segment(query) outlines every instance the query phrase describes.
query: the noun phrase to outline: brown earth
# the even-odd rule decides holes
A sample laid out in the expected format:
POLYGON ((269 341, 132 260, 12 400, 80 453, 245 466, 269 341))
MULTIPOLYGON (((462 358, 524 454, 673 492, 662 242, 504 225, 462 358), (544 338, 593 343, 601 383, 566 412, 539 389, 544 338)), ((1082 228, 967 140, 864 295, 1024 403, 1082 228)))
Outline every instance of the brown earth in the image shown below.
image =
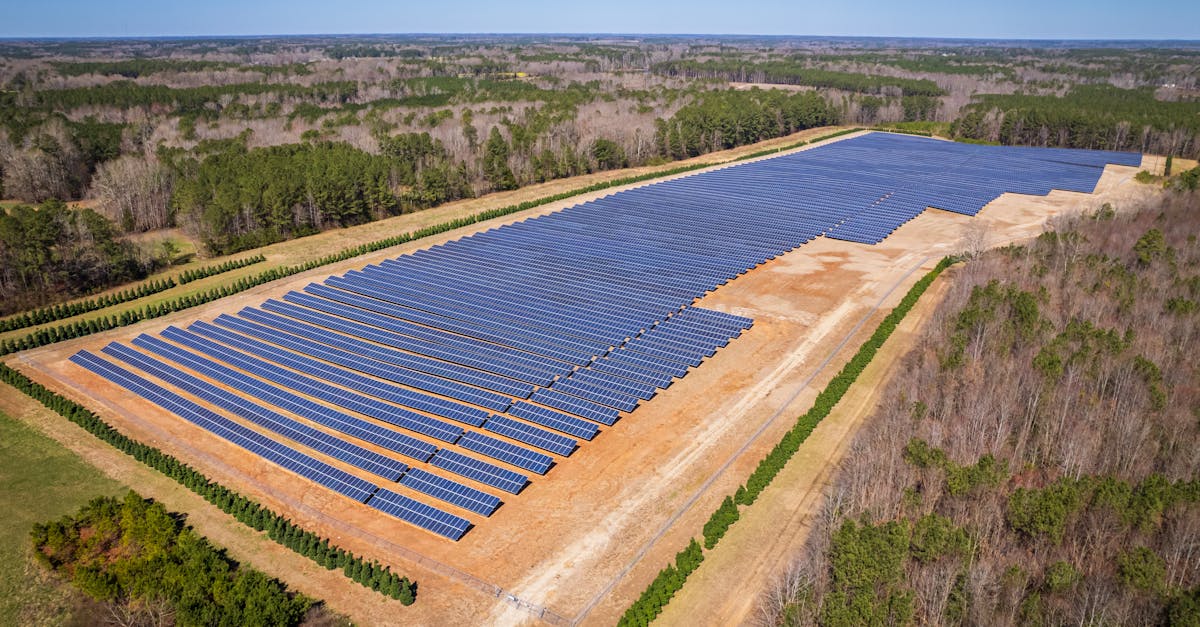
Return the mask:
MULTIPOLYGON (((3 405, 131 486, 191 515, 199 530, 255 566, 329 602, 332 608, 366 624, 511 624, 533 621, 533 613, 610 625, 656 573, 696 533, 717 503, 735 488, 912 283, 941 256, 959 249, 969 217, 929 210, 877 247, 820 239, 755 270, 706 297, 699 305, 754 317, 756 326, 700 367, 589 443, 484 520, 458 543, 446 541, 316 487, 174 417, 65 361, 77 349, 97 350, 111 340, 126 342, 136 334, 240 309, 325 276, 504 223, 555 210, 587 198, 581 197, 309 272, 165 318, 20 354, 8 360, 34 379, 93 408, 127 434, 176 455, 217 480, 259 500, 348 549, 376 558, 421 582, 418 604, 404 609, 269 542, 166 479, 143 468, 10 390, 1 395, 3 405)), ((1007 195, 990 205, 974 222, 986 225, 989 245, 1036 235, 1047 215, 1101 202, 1088 195, 1054 191, 1047 199, 1007 195)), ((1120 202, 1148 188, 1128 183, 1136 168, 1109 167, 1097 195, 1120 202)), ((322 241, 327 250, 354 243, 322 241)), ((389 235, 376 232, 362 241, 389 235)))
MULTIPOLYGON (((889 378, 898 373, 892 367, 914 344, 924 324, 943 297, 954 272, 952 267, 927 290, 830 415, 824 419, 797 453, 763 492, 752 507, 745 509, 741 517, 714 549, 706 553, 704 561, 655 622, 662 625, 741 625, 753 622, 761 593, 787 568, 807 539, 812 517, 820 512, 825 495, 824 489, 843 460, 855 433, 877 405, 889 378)), ((798 414, 806 408, 794 408, 798 414)))

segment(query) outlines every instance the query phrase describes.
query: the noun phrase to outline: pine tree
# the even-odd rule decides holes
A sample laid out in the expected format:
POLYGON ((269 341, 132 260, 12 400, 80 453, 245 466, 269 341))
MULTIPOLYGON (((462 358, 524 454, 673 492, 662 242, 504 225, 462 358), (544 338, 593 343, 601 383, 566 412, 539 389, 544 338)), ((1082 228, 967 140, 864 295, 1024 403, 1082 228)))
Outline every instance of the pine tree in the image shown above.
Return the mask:
POLYGON ((492 127, 488 140, 485 145, 485 153, 483 163, 483 173, 495 190, 511 190, 517 187, 515 177, 508 163, 509 153, 509 146, 499 131, 498 127, 492 127))

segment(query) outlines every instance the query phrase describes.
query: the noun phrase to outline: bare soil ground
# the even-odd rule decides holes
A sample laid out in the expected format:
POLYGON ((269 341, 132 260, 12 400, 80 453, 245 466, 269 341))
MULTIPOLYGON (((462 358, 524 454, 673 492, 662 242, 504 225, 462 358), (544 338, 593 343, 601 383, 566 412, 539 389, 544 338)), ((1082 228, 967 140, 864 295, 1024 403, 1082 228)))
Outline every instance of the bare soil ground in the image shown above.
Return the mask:
MULTIPOLYGON (((935 282, 896 330, 836 408, 820 425, 754 504, 741 517, 674 598, 656 622, 663 625, 739 625, 753 623, 760 596, 776 576, 785 571, 807 539, 812 518, 820 513, 824 497, 824 489, 843 460, 855 433, 879 403, 881 393, 891 376, 899 373, 892 367, 914 344, 926 320, 941 300, 954 271, 953 267, 935 282)), ((797 406, 789 415, 797 415, 807 408, 797 406)), ((878 316, 872 316, 872 328, 878 316)))
MULTIPOLYGON (((200 531, 253 565, 327 601, 335 609, 362 623, 451 624, 518 624, 535 620, 523 603, 590 624, 611 624, 663 565, 696 533, 716 504, 740 482, 912 282, 941 256, 957 250, 969 217, 928 210, 877 247, 820 239, 753 271, 705 298, 700 305, 753 317, 756 326, 697 369, 533 483, 457 543, 446 541, 328 492, 245 453, 66 362, 67 357, 82 348, 97 350, 107 343, 240 309, 320 278, 489 227, 552 211, 585 200, 585 196, 313 271, 161 319, 17 355, 8 361, 40 382, 97 410, 125 433, 177 455, 219 481, 261 501, 349 549, 383 561, 421 582, 419 603, 409 609, 400 607, 263 539, 168 480, 140 467, 49 412, 28 410, 29 401, 9 391, 1 396, 11 415, 22 416, 131 487, 189 513, 200 531)), ((1048 215, 1101 202, 1090 195, 1056 192, 1045 198, 1005 196, 988 207, 978 219, 988 225, 989 244, 1034 236, 1048 215)), ((1108 168, 1098 195, 1116 201, 1144 191, 1128 184, 1136 168, 1108 168)), ((320 243, 327 250, 388 235, 338 232, 320 243)))

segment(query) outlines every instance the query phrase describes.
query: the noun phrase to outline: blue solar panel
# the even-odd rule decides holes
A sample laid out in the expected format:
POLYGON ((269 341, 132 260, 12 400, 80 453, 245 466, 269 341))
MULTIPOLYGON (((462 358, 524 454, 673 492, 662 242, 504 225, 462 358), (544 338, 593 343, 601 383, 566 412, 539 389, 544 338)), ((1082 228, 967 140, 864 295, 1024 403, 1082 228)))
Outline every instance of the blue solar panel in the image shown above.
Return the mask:
POLYGON ((348 351, 326 346, 319 343, 301 339, 286 333, 230 316, 222 315, 216 319, 216 323, 231 330, 260 338, 283 347, 339 365, 415 388, 497 410, 502 411, 512 403, 509 398, 499 394, 403 367, 393 363, 388 363, 348 351))
POLYGON ((514 494, 519 493, 528 482, 528 476, 446 449, 441 449, 430 461, 431 465, 468 478, 483 484, 495 487, 514 494))
POLYGON ((502 416, 497 415, 492 417, 484 424, 484 428, 490 431, 545 450, 565 456, 569 456, 577 446, 577 442, 570 438, 502 416))
MULTIPOLYGON (((133 344, 216 381, 215 388, 141 361, 136 362, 200 398, 348 463, 368 463, 357 449, 299 430, 264 405, 268 404, 487 486, 516 494, 529 479, 507 467, 544 474, 555 458, 530 447, 564 456, 656 395, 754 326, 750 318, 693 306, 698 299, 760 265, 822 237, 870 245, 883 240, 931 207, 973 216, 1004 192, 1045 195, 1054 189, 1091 192, 1108 164, 1139 166, 1141 155, 1094 151, 982 146, 885 133, 866 133, 802 151, 646 185, 484 231, 334 276, 240 312, 161 333, 174 344, 142 335, 133 344), (444 449, 371 422, 378 420, 445 443, 444 449), (496 463, 480 461, 459 451, 485 456, 496 463)), ((467 527, 427 522, 439 533, 458 538, 467 527)), ((420 518, 393 499, 374 498, 378 506, 420 518)))
POLYGON ((80 351, 71 357, 71 361, 110 381, 203 428, 233 444, 265 458, 308 479, 361 502, 366 500, 377 490, 377 486, 268 438, 117 366, 86 351, 80 351))
POLYGON ((350 389, 405 406, 474 426, 480 426, 487 416, 487 412, 452 401, 386 384, 349 371, 286 351, 204 323, 194 323, 191 328, 242 350, 250 349, 255 354, 268 356, 275 361, 295 369, 299 373, 290 371, 244 353, 226 348, 197 334, 171 327, 164 330, 162 336, 274 382, 328 400, 347 398, 352 402, 387 412, 391 411, 387 407, 358 395, 349 395, 345 390, 325 382, 330 381, 350 389))
POLYGON ((523 401, 517 401, 510 410, 509 414, 515 417, 544 426, 566 434, 590 440, 598 433, 599 429, 595 424, 563 413, 523 401))
POLYGON ((385 478, 390 481, 396 481, 407 468, 405 464, 356 445, 267 409, 246 399, 122 345, 113 343, 104 348, 103 352, 154 375, 186 392, 190 393, 243 418, 319 452, 385 478))
MULTIPOLYGON (((344 425, 367 428, 368 423, 273 385, 265 383, 153 337, 143 334, 133 339, 133 344, 184 365, 221 382, 225 382, 266 401, 311 420, 339 429, 344 425)), ((346 399, 329 399, 334 402, 340 402, 360 413, 401 426, 409 430, 449 442, 455 441, 463 433, 461 428, 396 407, 379 407, 366 403, 360 404, 346 399)), ((434 446, 404 435, 401 453, 423 461, 433 452, 434 446)))
POLYGON ((469 432, 456 444, 467 450, 479 453, 510 464, 514 466, 541 474, 545 474, 553 464, 553 458, 549 456, 500 439, 476 432, 469 432))
POLYGON ((367 505, 457 542, 471 526, 469 521, 416 500, 386 489, 381 489, 372 496, 367 505))
POLYGON ((412 468, 400 479, 400 483, 405 486, 451 504, 485 516, 490 516, 500 504, 500 499, 494 496, 432 473, 416 468, 412 468))

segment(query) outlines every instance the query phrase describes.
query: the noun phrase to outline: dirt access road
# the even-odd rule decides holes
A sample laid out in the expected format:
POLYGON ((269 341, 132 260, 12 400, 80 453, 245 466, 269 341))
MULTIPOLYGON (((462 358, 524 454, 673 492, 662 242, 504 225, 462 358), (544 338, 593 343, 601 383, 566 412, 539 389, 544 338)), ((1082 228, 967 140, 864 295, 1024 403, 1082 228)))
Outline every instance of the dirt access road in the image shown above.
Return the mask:
MULTIPOLYGON (((208 306, 119 330, 22 354, 10 361, 43 384, 93 407, 125 433, 171 452, 210 475, 355 551, 379 559, 422 583, 418 605, 400 610, 352 583, 300 560, 238 528, 210 534, 235 555, 319 598, 358 621, 373 624, 401 619, 408 624, 519 624, 537 620, 507 600, 511 597, 555 616, 591 624, 611 624, 657 572, 699 529, 719 500, 734 489, 913 281, 940 256, 956 249, 970 218, 936 211, 925 212, 878 247, 821 239, 759 268, 705 298, 700 305, 753 317, 756 326, 692 373, 585 446, 473 529, 460 543, 448 542, 330 494, 244 453, 65 362, 79 348, 97 349, 109 342, 242 308, 322 277, 482 229, 559 208, 549 206, 266 285, 208 306)), ((1057 192, 1046 198, 1001 198, 979 218, 995 240, 1034 236, 1048 215, 1101 201, 1092 196, 1057 192)), ((1111 168, 1102 181, 1102 196, 1127 193, 1134 168, 1111 168)), ((150 481, 147 495, 177 492, 150 481)), ((221 526, 219 512, 200 531, 221 526)), ((184 510, 209 512, 199 503, 184 510)), ((53 419, 42 426, 55 432, 53 419)))

